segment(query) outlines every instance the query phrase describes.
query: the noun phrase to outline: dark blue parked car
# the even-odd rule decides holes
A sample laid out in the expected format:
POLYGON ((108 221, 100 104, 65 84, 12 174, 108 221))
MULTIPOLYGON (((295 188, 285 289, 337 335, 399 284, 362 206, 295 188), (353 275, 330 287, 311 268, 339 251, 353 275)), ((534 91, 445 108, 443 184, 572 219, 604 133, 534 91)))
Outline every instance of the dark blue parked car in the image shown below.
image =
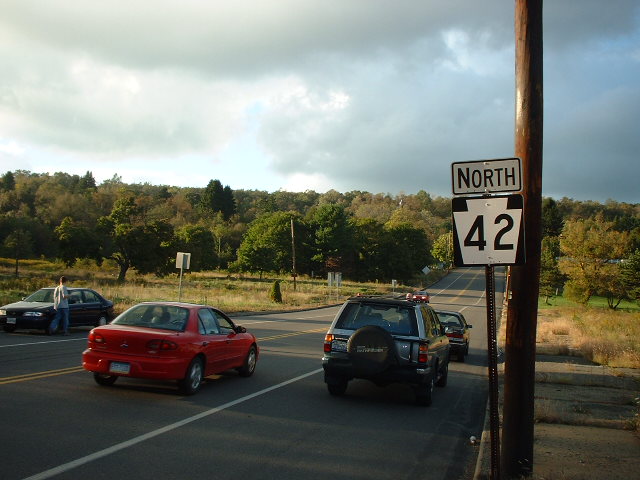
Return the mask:
MULTIPOLYGON (((49 326, 55 314, 53 307, 53 296, 54 288, 43 288, 25 298, 21 301, 0 307, 0 324, 6 332, 12 332, 17 329, 42 329, 48 332, 49 326)), ((106 324, 114 318, 113 302, 106 299, 92 289, 84 288, 69 288, 69 297, 68 301, 70 313, 69 326, 97 326, 106 324)))

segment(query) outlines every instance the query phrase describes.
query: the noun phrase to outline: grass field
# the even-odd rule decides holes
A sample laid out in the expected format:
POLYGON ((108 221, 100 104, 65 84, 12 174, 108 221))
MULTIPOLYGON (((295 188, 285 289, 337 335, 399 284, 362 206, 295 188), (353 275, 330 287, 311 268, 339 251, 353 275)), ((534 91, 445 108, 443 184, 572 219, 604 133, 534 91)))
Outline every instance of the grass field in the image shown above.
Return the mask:
MULTIPOLYGON (((108 263, 99 268, 89 262, 79 263, 72 268, 65 268, 63 264, 38 260, 20 261, 19 277, 15 277, 13 260, 0 259, 0 306, 16 301, 42 287, 55 286, 61 274, 68 277, 68 287, 79 286, 92 288, 114 302, 116 311, 120 312, 139 302, 161 300, 170 301, 179 300, 187 302, 213 305, 229 313, 244 311, 264 311, 323 306, 329 304, 341 303, 346 298, 359 293, 370 294, 386 294, 394 292, 390 283, 360 283, 343 281, 341 287, 328 287, 326 278, 297 277, 295 287, 291 277, 271 276, 263 278, 253 275, 230 275, 225 272, 196 272, 183 275, 181 287, 178 273, 162 278, 151 275, 139 275, 134 272, 128 272, 126 284, 116 283, 117 267, 108 263), (283 303, 276 303, 270 300, 269 293, 275 280, 280 280, 283 303)), ((425 286, 436 281, 444 272, 431 272, 429 277, 423 279, 425 286)), ((400 293, 404 293, 422 285, 398 285, 394 290, 400 293)))

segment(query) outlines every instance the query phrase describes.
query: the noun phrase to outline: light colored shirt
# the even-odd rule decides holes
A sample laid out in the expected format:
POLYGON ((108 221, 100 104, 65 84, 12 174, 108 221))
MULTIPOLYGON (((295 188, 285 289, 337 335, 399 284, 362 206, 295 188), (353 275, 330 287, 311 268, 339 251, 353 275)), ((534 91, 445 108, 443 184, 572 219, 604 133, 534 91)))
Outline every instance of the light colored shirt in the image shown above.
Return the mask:
POLYGON ((56 310, 60 309, 69 308, 67 298, 69 294, 68 289, 65 285, 58 285, 55 289, 53 294, 54 302, 54 309, 56 310))

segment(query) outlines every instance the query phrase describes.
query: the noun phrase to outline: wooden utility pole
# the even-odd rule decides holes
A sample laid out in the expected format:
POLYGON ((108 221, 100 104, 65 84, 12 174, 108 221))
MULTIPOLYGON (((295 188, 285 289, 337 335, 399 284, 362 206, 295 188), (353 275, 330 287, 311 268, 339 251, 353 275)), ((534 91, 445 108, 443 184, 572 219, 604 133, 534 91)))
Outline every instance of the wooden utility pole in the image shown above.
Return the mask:
POLYGON ((515 155, 522 159, 525 232, 526 265, 512 267, 510 280, 512 296, 508 304, 505 358, 502 452, 502 474, 508 479, 531 475, 533 470, 534 400, 535 368, 535 344, 539 287, 541 236, 543 110, 543 53, 542 30, 542 0, 515 0, 516 103, 515 155))
POLYGON ((297 275, 296 268, 295 243, 294 222, 292 217, 290 220, 291 230, 292 255, 292 270, 293 286, 293 290, 296 291, 296 279, 297 275))

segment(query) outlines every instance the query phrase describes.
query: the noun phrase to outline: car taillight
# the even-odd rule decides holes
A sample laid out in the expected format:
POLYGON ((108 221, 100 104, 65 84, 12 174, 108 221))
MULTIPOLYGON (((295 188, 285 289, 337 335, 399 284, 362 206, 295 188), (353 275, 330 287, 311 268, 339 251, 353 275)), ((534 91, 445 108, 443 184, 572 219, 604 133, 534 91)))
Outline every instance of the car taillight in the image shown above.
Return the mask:
POLYGON ((331 352, 332 346, 332 342, 334 338, 334 335, 330 334, 326 334, 324 342, 324 352, 327 353, 331 352))
POLYGON ((451 338, 456 338, 461 339, 463 338, 463 334, 459 333, 448 333, 447 336, 451 338))
POLYGON ((154 339, 149 341, 146 345, 147 349, 154 351, 169 351, 178 349, 178 344, 174 342, 167 340, 154 339))
POLYGON ((420 343, 419 345, 418 358, 418 363, 427 363, 428 361, 428 344, 424 343, 420 343))
POLYGON ((105 343, 105 339, 104 338, 101 334, 91 331, 88 337, 88 341, 90 342, 97 343, 105 343))

